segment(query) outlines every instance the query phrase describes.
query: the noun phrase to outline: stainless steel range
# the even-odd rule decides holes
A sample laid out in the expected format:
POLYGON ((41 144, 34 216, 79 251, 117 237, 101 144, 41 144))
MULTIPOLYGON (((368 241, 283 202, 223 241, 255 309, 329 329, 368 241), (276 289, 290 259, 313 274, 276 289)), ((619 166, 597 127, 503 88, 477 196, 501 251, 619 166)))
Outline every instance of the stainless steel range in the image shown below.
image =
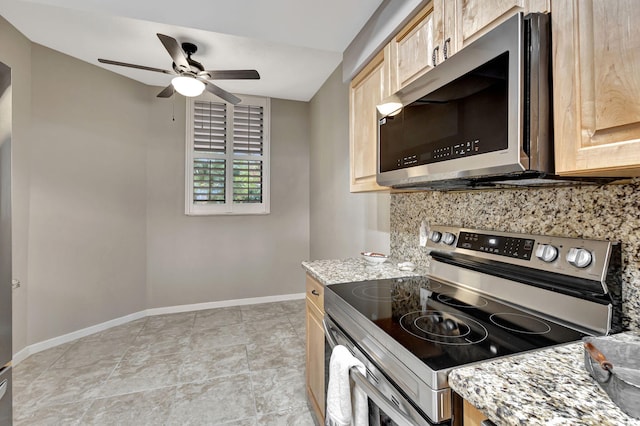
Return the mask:
POLYGON ((369 396, 370 424, 411 425, 451 424, 452 418, 452 395, 447 380, 447 373, 455 367, 579 340, 586 335, 603 335, 622 330, 620 303, 620 246, 611 242, 433 226, 427 244, 431 259, 428 276, 377 280, 328 285, 325 292, 325 329, 329 346, 346 345, 367 366, 367 378, 353 369, 352 378, 369 396))

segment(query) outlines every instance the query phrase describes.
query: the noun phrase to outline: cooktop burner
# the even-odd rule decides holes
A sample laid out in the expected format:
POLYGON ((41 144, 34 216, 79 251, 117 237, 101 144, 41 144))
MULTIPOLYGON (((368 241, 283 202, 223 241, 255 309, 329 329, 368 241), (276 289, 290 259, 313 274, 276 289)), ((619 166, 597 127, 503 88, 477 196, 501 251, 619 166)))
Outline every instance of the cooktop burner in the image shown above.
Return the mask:
POLYGON ((480 296, 476 296, 470 300, 464 301, 460 300, 460 296, 455 293, 440 293, 437 297, 439 301, 451 306, 459 308, 480 308, 485 306, 488 304, 487 300, 480 296))
POLYGON ((434 371, 497 357, 578 340, 582 338, 584 334, 556 323, 532 316, 527 313, 474 292, 426 277, 396 278, 328 285, 328 289, 336 294, 346 303, 423 361, 434 371))
POLYGON ((545 322, 529 315, 514 313, 493 313, 489 318, 492 323, 512 332, 528 334, 545 334, 551 332, 551 326, 545 322))
POLYGON ((459 314, 454 316, 452 314, 435 310, 428 310, 412 312, 406 314, 400 318, 400 323, 403 329, 414 336, 424 340, 446 345, 469 345, 478 343, 487 338, 488 333, 485 327, 473 318, 459 314))

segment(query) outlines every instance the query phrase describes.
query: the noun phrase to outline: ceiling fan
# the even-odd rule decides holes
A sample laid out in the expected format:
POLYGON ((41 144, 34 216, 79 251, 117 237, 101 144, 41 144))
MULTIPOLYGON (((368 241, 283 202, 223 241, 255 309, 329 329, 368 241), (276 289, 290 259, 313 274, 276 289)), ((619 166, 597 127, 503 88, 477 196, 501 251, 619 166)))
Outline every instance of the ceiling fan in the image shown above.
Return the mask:
POLYGON ((192 43, 185 42, 180 46, 177 41, 172 37, 158 33, 157 36, 173 60, 172 70, 168 70, 150 67, 103 59, 97 59, 101 63, 127 67, 163 73, 176 76, 172 79, 171 84, 161 91, 156 97, 167 98, 173 95, 175 91, 188 97, 199 96, 205 89, 228 102, 235 104, 239 103, 241 99, 217 86, 208 80, 229 79, 260 79, 259 73, 255 70, 205 70, 202 64, 192 59, 191 55, 197 51, 197 46, 192 43))

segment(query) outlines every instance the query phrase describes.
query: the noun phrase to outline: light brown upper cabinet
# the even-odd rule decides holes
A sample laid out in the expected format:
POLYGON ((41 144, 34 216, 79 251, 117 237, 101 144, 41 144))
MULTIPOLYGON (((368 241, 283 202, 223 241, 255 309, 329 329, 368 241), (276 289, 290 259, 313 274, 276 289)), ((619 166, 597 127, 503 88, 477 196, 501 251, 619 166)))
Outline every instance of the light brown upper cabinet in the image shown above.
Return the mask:
POLYGON ((404 87, 439 64, 476 39, 518 12, 546 12, 550 10, 549 0, 433 0, 417 14, 410 21, 390 42, 393 70, 391 91, 392 93, 404 87))
POLYGON ((637 0, 595 1, 564 1, 554 1, 552 17, 553 45, 555 156, 557 173, 567 175, 604 176, 640 176, 640 30, 638 26, 640 19, 640 9, 637 0))
POLYGON ((428 6, 420 11, 390 42, 392 67, 395 67, 394 78, 392 82, 391 92, 395 92, 432 68, 433 68, 432 53, 435 47, 434 30, 433 1, 428 6))
POLYGON ((463 48, 474 40, 497 26, 513 15, 519 12, 527 13, 536 12, 550 12, 550 0, 456 0, 456 19, 458 31, 456 34, 457 38, 457 46, 458 50, 463 48))
POLYGON ((350 192, 388 190, 376 184, 376 165, 377 123, 376 106, 383 99, 404 87, 439 64, 477 38, 518 12, 549 12, 549 0, 433 0, 419 12, 406 25, 364 68, 351 82, 349 103, 350 143, 350 192))
POLYGON ((376 183, 377 131, 377 118, 376 107, 382 99, 391 94, 391 82, 390 47, 388 44, 383 50, 379 52, 351 82, 350 86, 349 113, 350 135, 350 192, 374 191, 388 189, 380 186, 376 183))
POLYGON ((433 0, 410 20, 411 21, 390 41, 392 68, 392 93, 404 87, 433 68, 455 52, 457 48, 457 42, 455 22, 455 2, 450 0, 433 0))
POLYGON ((434 45, 431 58, 436 66, 459 50, 461 47, 459 43, 460 25, 457 16, 458 5, 456 1, 448 0, 433 0, 434 41, 434 45))

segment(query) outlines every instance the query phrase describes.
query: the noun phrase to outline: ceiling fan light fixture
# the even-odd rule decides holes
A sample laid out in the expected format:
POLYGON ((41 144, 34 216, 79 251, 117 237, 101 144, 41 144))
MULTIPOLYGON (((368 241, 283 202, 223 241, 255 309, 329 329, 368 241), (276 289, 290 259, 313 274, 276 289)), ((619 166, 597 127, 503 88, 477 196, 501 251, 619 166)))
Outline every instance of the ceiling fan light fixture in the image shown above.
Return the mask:
POLYGON ((201 81, 191 76, 178 76, 173 78, 171 82, 176 91, 184 96, 189 97, 195 97, 201 95, 205 88, 205 84, 201 81))

